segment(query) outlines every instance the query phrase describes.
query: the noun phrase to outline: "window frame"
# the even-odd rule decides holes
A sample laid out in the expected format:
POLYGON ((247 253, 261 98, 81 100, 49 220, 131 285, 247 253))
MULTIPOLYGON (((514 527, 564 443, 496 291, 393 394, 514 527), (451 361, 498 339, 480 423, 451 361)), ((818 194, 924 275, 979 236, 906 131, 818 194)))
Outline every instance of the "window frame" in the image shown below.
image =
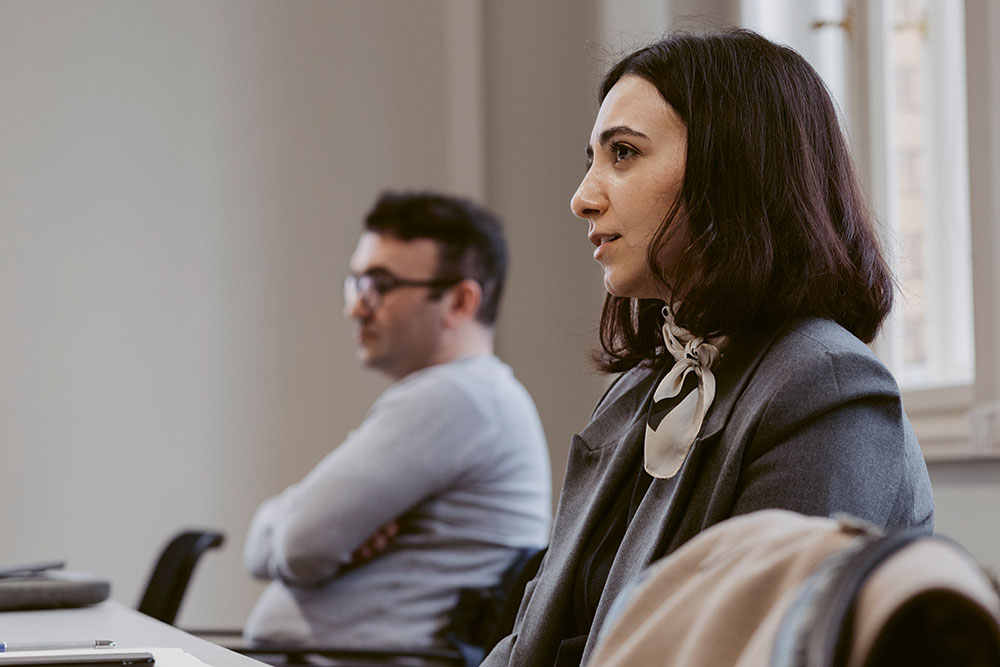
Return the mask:
POLYGON ((925 449, 925 455, 934 458, 1000 458, 1000 362, 996 349, 1000 339, 1000 46, 993 37, 1000 36, 1000 4, 992 0, 965 0, 965 17, 967 74, 966 80, 969 142, 969 192, 971 237, 975 358, 976 373, 966 414, 966 431, 954 446, 925 449))
MULTIPOLYGON (((1000 35, 1000 4, 987 0, 965 0, 966 112, 967 116, 969 174, 968 178, 973 326, 975 376, 971 384, 903 390, 903 403, 919 440, 925 457, 928 461, 954 461, 999 458, 1000 454, 1000 362, 995 349, 1000 339, 1000 190, 991 184, 1000 184, 1000 119, 1000 48, 991 43, 990 35, 1000 35)), ((877 21, 878 3, 851 0, 858 15, 877 21)), ((867 49, 878 48, 876 31, 871 31, 867 49)))

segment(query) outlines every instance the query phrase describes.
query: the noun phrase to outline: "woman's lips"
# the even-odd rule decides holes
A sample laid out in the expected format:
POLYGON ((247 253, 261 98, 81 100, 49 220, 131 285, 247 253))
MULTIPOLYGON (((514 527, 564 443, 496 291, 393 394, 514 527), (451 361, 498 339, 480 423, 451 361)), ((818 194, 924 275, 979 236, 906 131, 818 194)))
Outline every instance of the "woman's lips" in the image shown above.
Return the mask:
POLYGON ((592 244, 599 247, 605 243, 615 240, 621 236, 617 234, 603 234, 595 232, 587 236, 592 244))
POLYGON ((594 233, 594 234, 589 235, 589 239, 596 247, 594 254, 594 258, 597 259, 604 248, 604 247, 620 238, 620 235, 616 234, 598 234, 594 233))

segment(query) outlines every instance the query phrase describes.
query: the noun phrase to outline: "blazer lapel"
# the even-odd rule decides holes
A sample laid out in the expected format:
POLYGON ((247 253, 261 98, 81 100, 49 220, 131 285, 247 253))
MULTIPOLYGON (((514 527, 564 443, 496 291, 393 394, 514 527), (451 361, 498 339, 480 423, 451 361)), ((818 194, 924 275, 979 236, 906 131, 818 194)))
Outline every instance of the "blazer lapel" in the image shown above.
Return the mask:
POLYGON ((641 409, 651 397, 659 374, 647 371, 649 377, 639 378, 631 383, 619 400, 608 400, 609 411, 604 411, 599 405, 594 420, 581 433, 573 438, 567 469, 551 543, 555 545, 572 545, 572 551, 566 553, 567 564, 576 567, 580 549, 626 478, 632 477, 635 473, 634 464, 641 451, 645 429, 645 414, 641 409), (610 424, 620 424, 616 431, 605 429, 610 424))
POLYGON ((723 358, 716 373, 716 395, 692 450, 715 438, 728 422, 733 408, 766 352, 778 335, 778 330, 766 334, 747 337, 732 345, 723 358))
MULTIPOLYGON (((536 637, 523 642, 527 646, 546 646, 554 650, 551 633, 565 639, 557 625, 575 617, 572 609, 575 580, 573 575, 579 571, 582 551, 600 518, 614 498, 624 480, 635 473, 634 463, 641 454, 646 415, 640 410, 651 396, 659 375, 647 369, 622 378, 620 386, 612 388, 596 410, 593 420, 580 434, 573 437, 566 474, 550 542, 542 571, 565 573, 571 576, 540 576, 529 600, 519 635, 536 637), (543 610, 536 617, 532 608, 543 610), (536 622, 526 622, 535 617, 536 622)), ((514 662, 550 664, 555 656, 519 656, 516 642, 513 648, 514 662)))

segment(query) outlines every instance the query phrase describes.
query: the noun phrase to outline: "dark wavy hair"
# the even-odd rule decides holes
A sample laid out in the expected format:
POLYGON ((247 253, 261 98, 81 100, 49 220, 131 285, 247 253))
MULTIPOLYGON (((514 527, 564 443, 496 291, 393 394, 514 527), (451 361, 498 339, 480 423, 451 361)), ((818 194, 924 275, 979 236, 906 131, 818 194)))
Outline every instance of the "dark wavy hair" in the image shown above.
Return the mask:
POLYGON ((508 266, 508 249, 499 219, 491 212, 468 199, 430 192, 397 192, 387 191, 382 193, 364 220, 366 231, 389 235, 404 241, 427 239, 437 242, 439 249, 439 262, 436 278, 464 278, 476 280, 482 290, 482 301, 476 314, 477 321, 489 327, 494 326, 497 318, 508 266))
MULTIPOLYGON (((866 343, 872 341, 892 306, 895 284, 882 253, 831 98, 818 73, 797 53, 746 29, 701 35, 679 34, 636 51, 613 66, 601 83, 599 98, 602 102, 620 77, 636 74, 654 85, 687 126, 687 158, 681 193, 648 246, 648 266, 671 290, 676 322, 699 336, 724 335, 736 337, 752 332, 777 329, 800 316, 831 318, 866 343), (674 224, 687 226, 689 244, 669 273, 662 264, 663 250, 674 224)), ((645 362, 654 363, 666 353, 660 335, 662 301, 606 296, 595 363, 606 372, 620 372, 645 362)))

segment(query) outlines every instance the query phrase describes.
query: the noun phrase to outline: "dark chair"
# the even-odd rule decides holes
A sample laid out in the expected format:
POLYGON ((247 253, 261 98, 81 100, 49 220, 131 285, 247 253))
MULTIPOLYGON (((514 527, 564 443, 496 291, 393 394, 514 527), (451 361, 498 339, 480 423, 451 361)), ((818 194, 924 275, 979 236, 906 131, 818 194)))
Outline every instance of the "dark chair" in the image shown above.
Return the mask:
POLYGON ((512 631, 515 617, 527 584, 537 573, 545 553, 544 549, 525 548, 520 549, 497 585, 485 588, 460 590, 459 601, 451 615, 445 638, 448 644, 447 648, 377 648, 354 648, 314 645, 257 645, 231 644, 226 638, 235 638, 239 633, 232 631, 195 631, 198 635, 217 642, 232 650, 270 663, 279 665, 308 664, 312 656, 320 656, 334 665, 348 665, 355 667, 374 665, 391 665, 401 660, 408 660, 407 665, 414 664, 413 659, 432 665, 452 665, 472 667, 479 664, 496 643, 512 631))
POLYGON ((527 584, 537 573, 545 553, 544 549, 523 548, 519 551, 497 585, 488 589, 465 589, 460 592, 459 601, 450 620, 450 626, 446 636, 449 641, 461 653, 466 665, 479 665, 487 653, 512 630, 517 612, 527 584))
POLYGON ((162 552, 148 580, 146 588, 137 607, 138 611, 169 624, 173 625, 195 567, 201 555, 209 549, 220 547, 224 541, 223 533, 207 530, 189 530, 180 533, 170 540, 162 552))

